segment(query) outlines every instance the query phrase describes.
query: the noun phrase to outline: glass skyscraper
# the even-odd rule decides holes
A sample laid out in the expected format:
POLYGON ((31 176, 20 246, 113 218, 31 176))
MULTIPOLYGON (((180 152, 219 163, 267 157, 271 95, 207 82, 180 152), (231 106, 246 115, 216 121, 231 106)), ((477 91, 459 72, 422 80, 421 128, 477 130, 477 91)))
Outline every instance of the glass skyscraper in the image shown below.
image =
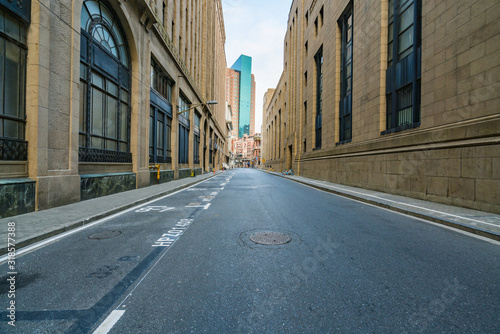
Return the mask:
POLYGON ((252 74, 252 58, 245 55, 241 55, 227 72, 228 88, 228 100, 232 107, 234 119, 238 123, 233 125, 237 131, 237 137, 242 138, 245 134, 252 136, 255 131, 255 84, 254 77, 252 74))

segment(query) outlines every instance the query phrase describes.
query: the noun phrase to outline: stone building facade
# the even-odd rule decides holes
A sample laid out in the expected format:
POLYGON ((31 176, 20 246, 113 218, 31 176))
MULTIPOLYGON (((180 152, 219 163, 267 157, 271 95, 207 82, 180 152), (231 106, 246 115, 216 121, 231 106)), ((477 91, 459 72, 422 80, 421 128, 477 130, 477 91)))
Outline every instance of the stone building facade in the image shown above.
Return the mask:
POLYGON ((6 217, 30 211, 44 209, 189 176, 220 167, 227 159, 229 148, 226 142, 225 53, 225 33, 221 0, 186 1, 168 0, 77 0, 17 1, 0 0, 0 7, 0 130, 0 217, 6 217), (152 167, 160 169, 160 181, 152 167))
POLYGON ((269 91, 264 103, 263 128, 263 163, 277 170, 292 168, 298 175, 459 206, 500 213, 500 5, 499 1, 347 0, 336 1, 316 0, 295 0, 291 6, 284 44, 284 71, 277 87, 269 91))
POLYGON ((238 139, 238 130, 239 102, 239 92, 240 72, 230 68, 226 68, 226 94, 227 102, 232 112, 231 113, 233 128, 231 132, 231 136, 238 139))

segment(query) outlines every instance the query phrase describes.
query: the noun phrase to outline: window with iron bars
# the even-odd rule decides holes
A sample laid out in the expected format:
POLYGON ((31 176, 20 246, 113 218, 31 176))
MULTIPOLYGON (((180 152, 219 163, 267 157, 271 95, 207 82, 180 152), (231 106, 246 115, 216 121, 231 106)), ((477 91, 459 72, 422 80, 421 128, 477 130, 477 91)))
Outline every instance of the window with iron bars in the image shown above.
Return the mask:
POLYGON ((316 115, 315 132, 316 134, 315 149, 320 149, 322 144, 322 122, 323 88, 323 48, 322 46, 315 56, 316 66, 316 94, 317 98, 316 103, 316 115))
POLYGON ((0 160, 12 160, 23 161, 27 160, 27 141, 25 141, 25 137, 26 115, 25 111, 26 97, 26 72, 27 44, 26 38, 27 34, 27 28, 25 23, 17 18, 11 15, 0 7, 0 122, 0 160))
POLYGON ((420 96, 421 62, 421 0, 389 0, 388 51, 388 68, 386 74, 386 100, 387 104, 386 121, 386 130, 382 134, 396 132, 420 126, 420 96))

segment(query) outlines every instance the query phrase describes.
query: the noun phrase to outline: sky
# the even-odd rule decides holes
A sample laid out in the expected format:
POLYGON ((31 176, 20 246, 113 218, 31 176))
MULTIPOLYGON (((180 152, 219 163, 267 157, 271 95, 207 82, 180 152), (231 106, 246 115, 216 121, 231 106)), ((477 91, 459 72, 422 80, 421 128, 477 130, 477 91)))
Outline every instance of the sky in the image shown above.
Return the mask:
POLYGON ((255 76, 256 86, 256 132, 261 132, 263 112, 263 97, 267 89, 276 87, 283 70, 283 49, 284 39, 287 27, 288 15, 293 0, 222 0, 223 11, 226 36, 226 52, 227 66, 231 67, 241 54, 252 57, 252 72, 255 76))

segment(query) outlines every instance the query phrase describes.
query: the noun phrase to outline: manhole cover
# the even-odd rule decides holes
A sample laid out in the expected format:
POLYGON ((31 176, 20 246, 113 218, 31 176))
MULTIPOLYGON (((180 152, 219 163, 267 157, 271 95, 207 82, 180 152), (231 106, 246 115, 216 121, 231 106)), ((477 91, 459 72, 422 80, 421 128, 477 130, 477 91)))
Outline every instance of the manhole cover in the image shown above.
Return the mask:
POLYGON ((123 233, 120 231, 103 231, 89 236, 89 237, 87 238, 96 240, 109 239, 118 236, 123 233))
POLYGON ((264 232, 258 232, 253 234, 249 236, 249 239, 255 243, 263 245, 282 245, 290 242, 292 239, 290 236, 284 233, 268 231, 264 232))

